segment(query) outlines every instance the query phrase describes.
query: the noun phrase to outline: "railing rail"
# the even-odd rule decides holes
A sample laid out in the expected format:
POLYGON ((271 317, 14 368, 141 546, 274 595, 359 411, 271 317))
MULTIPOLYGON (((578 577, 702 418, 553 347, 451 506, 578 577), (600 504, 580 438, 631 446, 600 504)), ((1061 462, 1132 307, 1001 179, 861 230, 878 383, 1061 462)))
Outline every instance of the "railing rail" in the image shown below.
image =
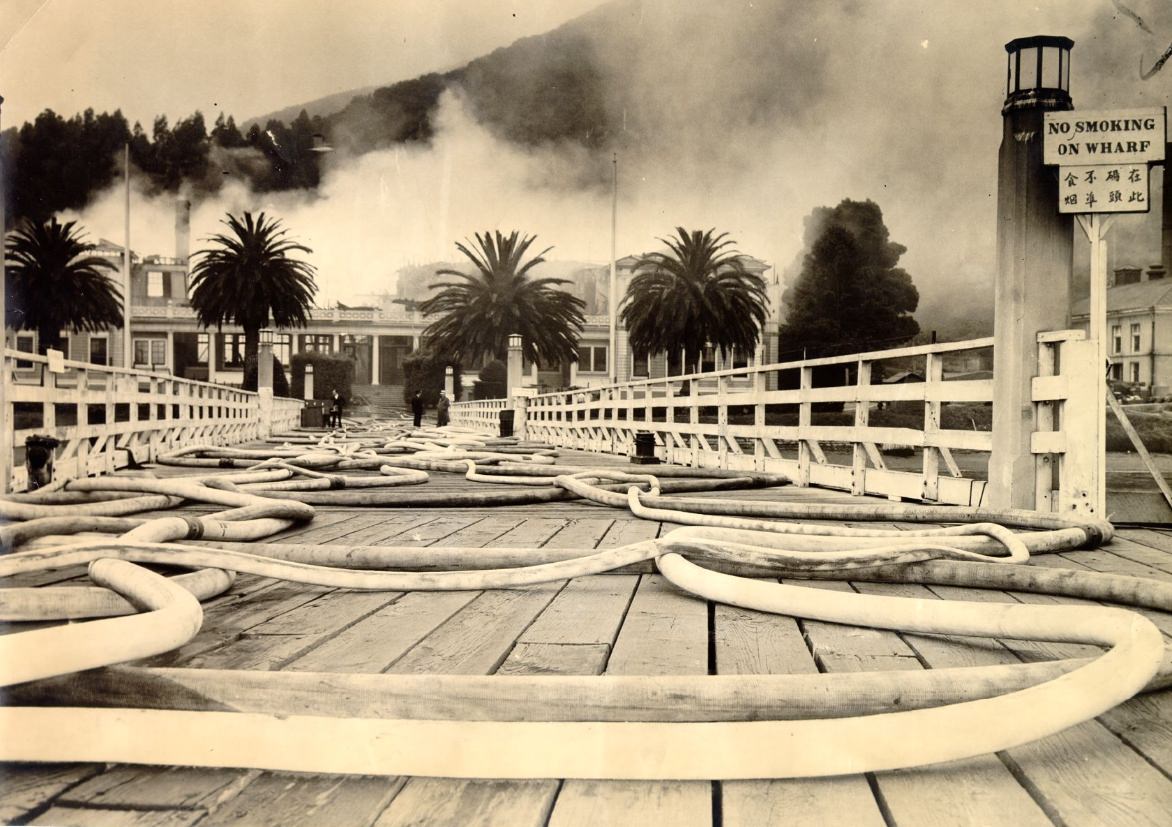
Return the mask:
MULTIPOLYGON (((988 455, 994 448, 991 430, 957 425, 947 406, 992 404, 994 383, 991 374, 976 367, 991 362, 992 337, 661 378, 516 398, 511 403, 527 437, 564 447, 618 454, 632 454, 637 432, 654 434, 658 458, 683 465, 785 473, 801 486, 816 485, 863 494, 977 506, 985 494, 988 455), (897 368, 912 382, 878 383, 880 365, 897 368), (903 411, 892 425, 883 409, 895 407, 903 411)), ((1040 380, 1035 387, 1039 509, 1083 510, 1076 491, 1087 488, 1083 447, 1090 443, 1080 432, 1078 382, 1070 378, 1086 368, 1079 331, 1061 331, 1038 336, 1041 370, 1060 377, 1040 380)), ((493 432, 506 400, 459 403, 453 406, 453 423, 493 432)))
MULTIPOLYGON (((157 373, 62 360, 5 349, 2 369, 5 394, 2 414, 5 439, 0 450, 0 487, 6 492, 23 489, 27 484, 23 453, 25 438, 34 435, 52 436, 60 442, 55 460, 55 477, 70 478, 112 471, 134 462, 148 462, 167 451, 193 444, 227 445, 257 438, 262 432, 260 397, 257 393, 157 373)), ((270 423, 273 431, 286 431, 299 423, 301 400, 274 398, 270 423)))

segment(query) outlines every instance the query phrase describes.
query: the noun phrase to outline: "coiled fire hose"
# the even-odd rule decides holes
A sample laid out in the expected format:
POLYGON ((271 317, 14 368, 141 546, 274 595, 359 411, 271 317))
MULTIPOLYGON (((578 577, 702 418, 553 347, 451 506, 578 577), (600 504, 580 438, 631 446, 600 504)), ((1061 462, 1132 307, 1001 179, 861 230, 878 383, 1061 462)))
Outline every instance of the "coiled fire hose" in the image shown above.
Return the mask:
MULTIPOLYGON (((1013 747, 1091 718, 1145 689, 1167 685, 1162 634, 1148 619, 1118 608, 945 602, 833 593, 750 579, 764 575, 878 579, 1035 590, 1169 611, 1172 585, 1151 580, 1021 566, 1029 554, 1097 545, 1112 536, 1109 523, 1022 512, 898 506, 818 506, 664 497, 669 480, 596 468, 548 477, 553 489, 653 519, 692 525, 655 540, 583 555, 548 549, 479 550, 425 549, 431 567, 447 570, 396 571, 422 550, 368 547, 355 556, 335 547, 258 545, 254 554, 205 544, 259 539, 313 514, 311 506, 264 491, 280 475, 320 481, 318 473, 272 466, 237 475, 190 480, 106 479, 75 481, 66 490, 120 495, 89 505, 43 498, 0 502, 0 516, 31 522, 0 529, 7 548, 81 531, 123 532, 119 538, 80 538, 0 556, 0 576, 83 563, 111 598, 88 597, 90 616, 137 609, 140 613, 0 637, 0 680, 16 700, 45 679, 68 700, 72 673, 167 651, 194 636, 202 620, 198 601, 185 586, 141 568, 139 562, 194 568, 216 588, 234 571, 340 588, 411 590, 485 589, 560 580, 651 560, 675 586, 708 600, 804 618, 906 631, 1086 643, 1109 647, 1098 659, 904 674, 672 677, 364 676, 373 704, 310 698, 315 675, 227 673, 246 701, 212 702, 226 691, 216 670, 146 670, 152 678, 202 686, 209 700, 197 710, 60 707, 0 707, 0 760, 115 761, 326 772, 513 778, 642 778, 719 779, 810 776, 879 770, 952 760, 1013 747), (960 525, 903 532, 774 522, 794 518, 946 522, 960 525), (210 516, 130 520, 115 506, 159 508, 181 499, 226 507, 210 516), (306 698, 304 715, 266 713, 266 695, 293 691, 306 698), (356 745, 348 750, 320 749, 339 740, 356 745), (138 738, 110 737, 127 726, 138 738), (485 558, 496 568, 470 568, 485 558)), ((0 598, 4 611, 30 619, 81 616, 59 589, 9 589, 0 598)), ((456 463, 472 480, 480 476, 477 460, 442 445, 434 462, 456 463)), ((135 669, 115 666, 111 679, 135 669)))

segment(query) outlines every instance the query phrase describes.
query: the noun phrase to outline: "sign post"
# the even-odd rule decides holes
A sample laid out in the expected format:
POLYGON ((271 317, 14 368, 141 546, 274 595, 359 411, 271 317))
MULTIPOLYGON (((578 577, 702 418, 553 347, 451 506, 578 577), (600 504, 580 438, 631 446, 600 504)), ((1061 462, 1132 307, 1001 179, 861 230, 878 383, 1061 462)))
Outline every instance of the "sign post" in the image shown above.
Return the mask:
POLYGON ((1090 289, 1088 340, 1094 344, 1098 374, 1090 379, 1102 385, 1102 392, 1096 394, 1096 474, 1094 515, 1106 518, 1106 408, 1109 389, 1106 380, 1108 370, 1106 293, 1108 272, 1107 235, 1116 214, 1149 212, 1149 165, 1164 161, 1166 138, 1166 114, 1163 108, 1125 110, 1047 112, 1044 116, 1044 164, 1059 166, 1059 213, 1073 213, 1090 244, 1090 289))

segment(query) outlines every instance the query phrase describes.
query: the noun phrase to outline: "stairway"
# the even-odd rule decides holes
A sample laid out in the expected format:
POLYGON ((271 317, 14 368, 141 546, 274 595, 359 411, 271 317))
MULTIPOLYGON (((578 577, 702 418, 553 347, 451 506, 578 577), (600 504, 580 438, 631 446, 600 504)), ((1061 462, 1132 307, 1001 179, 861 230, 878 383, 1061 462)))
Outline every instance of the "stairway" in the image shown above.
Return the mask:
POLYGON ((351 399, 344 413, 349 416, 370 416, 395 419, 410 411, 404 400, 404 385, 364 385, 354 384, 351 389, 351 399))

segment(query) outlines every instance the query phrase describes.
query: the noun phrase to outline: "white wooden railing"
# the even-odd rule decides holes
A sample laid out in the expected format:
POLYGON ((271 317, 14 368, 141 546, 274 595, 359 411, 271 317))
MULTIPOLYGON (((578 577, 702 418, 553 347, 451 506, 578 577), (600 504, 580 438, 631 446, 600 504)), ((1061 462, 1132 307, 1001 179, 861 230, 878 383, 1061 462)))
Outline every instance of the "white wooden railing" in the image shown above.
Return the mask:
MULTIPOLYGON (((974 427, 943 427, 944 407, 960 403, 992 405, 993 378, 971 378, 980 351, 991 352, 993 339, 986 338, 631 382, 598 388, 557 392, 510 400, 527 438, 565 447, 618 454, 633 454, 636 433, 654 433, 658 459, 686 465, 784 473, 801 486, 817 485, 851 492, 934 502, 980 505, 983 500, 988 456, 994 447, 991 431, 974 427), (909 402, 923 413, 917 427, 874 425, 880 407, 897 404, 906 411, 909 402), (897 368, 918 381, 872 384, 882 365, 889 377, 897 368), (850 423, 822 424, 827 407, 850 414, 850 423), (828 373, 852 381, 815 386, 828 373), (919 460, 892 457, 910 452, 919 460), (688 395, 679 395, 686 381, 688 395)), ((1035 382, 1037 485, 1039 509, 1075 508, 1093 440, 1071 430, 1082 422, 1071 403, 1081 408, 1079 378, 1089 369, 1080 331, 1062 331, 1039 336, 1040 360, 1047 377, 1035 382)), ((453 423, 493 432, 504 400, 459 403, 453 406, 453 423)))
MULTIPOLYGON (((5 350, 2 369, 4 388, 2 412, 3 441, 0 445, 0 487, 7 492, 26 488, 23 448, 27 436, 48 435, 60 441, 55 460, 55 478, 69 478, 112 471, 136 461, 147 462, 172 449, 197 444, 227 445, 256 439, 262 432, 260 397, 255 393, 151 372, 128 370, 65 360, 53 363, 44 356, 5 350)), ((280 433, 299 425, 302 401, 275 397, 272 404, 271 431, 280 433)))

